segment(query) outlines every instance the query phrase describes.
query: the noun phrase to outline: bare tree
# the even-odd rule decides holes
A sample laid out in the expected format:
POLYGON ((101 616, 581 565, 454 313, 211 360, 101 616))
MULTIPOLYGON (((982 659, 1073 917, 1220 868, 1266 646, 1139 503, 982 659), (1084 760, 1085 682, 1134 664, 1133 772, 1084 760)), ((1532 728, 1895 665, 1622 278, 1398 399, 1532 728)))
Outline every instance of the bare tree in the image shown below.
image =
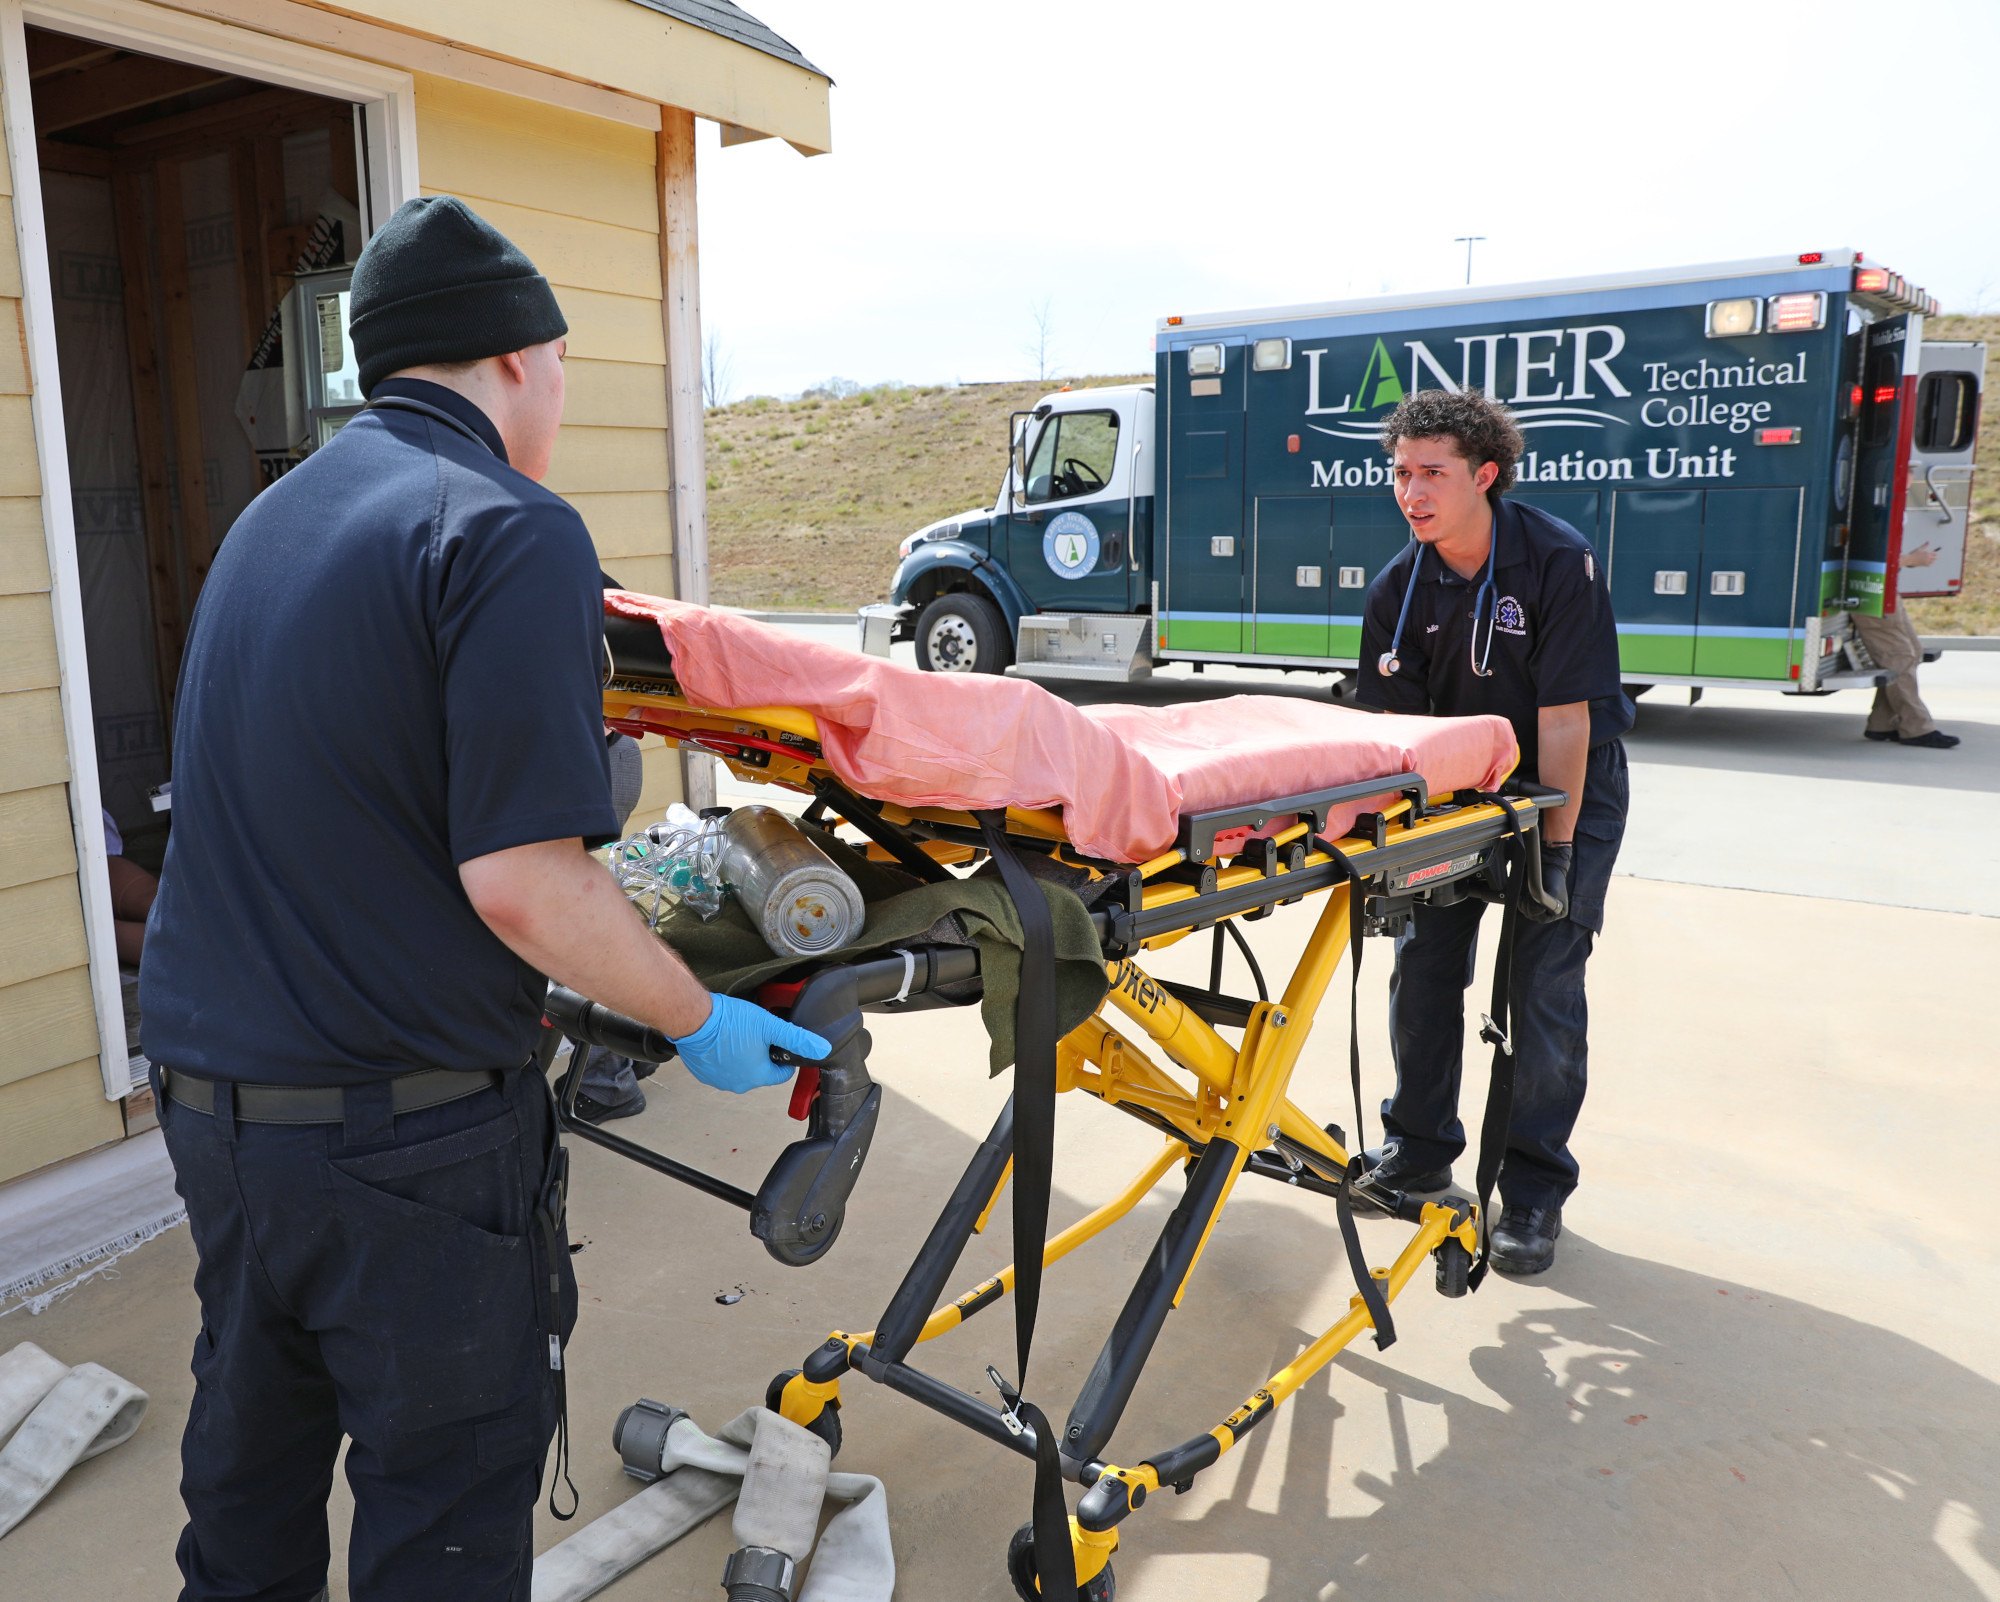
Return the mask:
POLYGON ((1053 344, 1053 326, 1050 297, 1044 296, 1041 300, 1030 304, 1032 337, 1022 349, 1034 368, 1034 378, 1046 382, 1052 378, 1057 361, 1053 344))
POLYGON ((718 328, 710 327, 704 335, 702 376, 705 406, 718 407, 728 404, 733 375, 733 362, 722 343, 718 328))

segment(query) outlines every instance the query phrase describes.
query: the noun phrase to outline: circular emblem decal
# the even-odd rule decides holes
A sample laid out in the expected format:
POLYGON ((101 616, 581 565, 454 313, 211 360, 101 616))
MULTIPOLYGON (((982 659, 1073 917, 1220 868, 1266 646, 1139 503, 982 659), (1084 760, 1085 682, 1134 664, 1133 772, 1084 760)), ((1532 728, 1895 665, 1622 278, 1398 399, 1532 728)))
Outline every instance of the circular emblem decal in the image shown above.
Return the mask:
POLYGON ((1524 610, 1516 597, 1507 596, 1500 599, 1496 608, 1495 625, 1500 632, 1520 636, 1526 634, 1526 622, 1524 610))
POLYGON ((1101 552, 1100 536, 1094 524, 1084 513, 1067 510, 1053 518, 1044 534, 1043 548, 1046 563, 1057 576, 1066 579, 1077 579, 1087 576, 1098 564, 1101 552))

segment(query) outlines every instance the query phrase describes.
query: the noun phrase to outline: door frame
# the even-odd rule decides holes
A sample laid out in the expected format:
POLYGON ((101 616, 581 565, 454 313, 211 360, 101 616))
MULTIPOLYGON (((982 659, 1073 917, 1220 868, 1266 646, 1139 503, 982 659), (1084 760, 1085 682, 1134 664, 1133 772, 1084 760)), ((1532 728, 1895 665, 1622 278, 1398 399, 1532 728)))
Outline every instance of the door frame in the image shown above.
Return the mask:
POLYGON ((25 28, 33 25, 354 103, 363 113, 357 121, 357 172, 364 176, 363 227, 370 233, 403 202, 418 195, 414 80, 412 74, 137 0, 0 0, 0 95, 12 182, 44 529, 49 561, 62 711, 71 772, 68 788, 105 1099, 120 1100, 131 1092, 109 886, 97 760, 37 143, 33 123, 25 28))

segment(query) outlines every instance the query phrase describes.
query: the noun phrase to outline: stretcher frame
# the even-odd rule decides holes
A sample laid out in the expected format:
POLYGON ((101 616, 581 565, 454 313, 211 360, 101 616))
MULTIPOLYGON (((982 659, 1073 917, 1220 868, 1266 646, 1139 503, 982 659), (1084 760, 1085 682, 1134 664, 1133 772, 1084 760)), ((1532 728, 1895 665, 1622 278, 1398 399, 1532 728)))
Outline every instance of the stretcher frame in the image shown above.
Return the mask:
MULTIPOLYGON (((1188 1179, 1061 1430, 1062 1476, 1086 1488, 1069 1523, 1079 1598, 1109 1599, 1120 1523, 1165 1487, 1183 1491, 1360 1336, 1433 1257, 1441 1293, 1464 1295, 1481 1239, 1479 1203, 1455 1193, 1431 1201, 1374 1186, 1349 1193, 1413 1228, 1394 1260, 1368 1269, 1376 1295, 1354 1294, 1345 1313, 1206 1432, 1127 1463, 1103 1456, 1169 1311, 1179 1303, 1237 1181, 1246 1173, 1338 1198, 1352 1158, 1339 1124, 1317 1122, 1289 1097, 1290 1082, 1315 1017, 1346 953, 1359 958, 1358 918, 1369 935, 1396 931, 1419 900, 1504 899, 1510 860, 1539 895, 1538 816, 1567 797, 1530 784, 1509 795, 1430 795, 1421 776, 1407 773, 1182 819, 1177 846, 1141 865, 1102 863, 1072 850, 1053 811, 1007 809, 1007 842, 1116 881, 1093 914, 1107 954, 1107 1005, 1059 1041, 1056 1091, 1079 1091, 1142 1120, 1164 1135, 1163 1147, 1113 1198, 1045 1241, 1041 1262, 1049 1267, 1123 1220, 1179 1166, 1188 1179), (1274 1001, 1238 924, 1344 886, 1329 897, 1281 995, 1274 1001), (1210 928, 1216 945, 1207 989, 1151 978, 1136 959, 1210 928), (1257 983, 1257 999, 1231 997, 1220 988, 1224 934, 1234 937, 1257 983), (1334 842, 1320 832, 1338 807, 1394 793, 1334 842), (1164 1068, 1137 1044, 1136 1032, 1168 1059, 1164 1068), (1262 829, 1278 828, 1238 843, 1231 830, 1262 829)), ((910 1353, 1014 1294, 1013 1264, 952 1298, 947 1287, 972 1236, 983 1231, 1010 1178, 1015 1103, 1010 1095, 873 1330, 835 1331, 795 1369, 773 1379, 766 1403, 838 1445, 841 1382, 856 1374, 881 1384, 1032 1460, 1036 1433, 1016 1415, 915 1367, 910 1353)), ((799 708, 705 709, 684 700, 666 667, 656 673, 614 672, 603 696, 608 725, 720 757, 737 777, 813 797, 807 817, 844 822, 868 837, 871 855, 930 875, 979 856, 981 835, 971 814, 874 802, 847 789, 824 762, 813 717, 799 708)), ((880 1098, 864 1072, 841 1069, 837 1048, 807 1108, 819 1149, 788 1184, 778 1182, 785 1158, 755 1197, 574 1118, 575 1072, 558 1093, 566 1129, 751 1210, 754 1230, 781 1261, 815 1262, 833 1239, 814 1240, 811 1213, 828 1170, 858 1174, 880 1098)), ((763 988, 758 997, 829 1037, 856 1038, 859 1012, 940 1004, 936 991, 978 974, 973 947, 916 946, 887 957, 821 964, 803 983, 763 988)), ((665 1057, 672 1047, 643 1027, 557 991, 550 1016, 564 1032, 642 1057, 665 1057)), ((1039 1594, 1026 1526, 1008 1554, 1017 1591, 1039 1594)))

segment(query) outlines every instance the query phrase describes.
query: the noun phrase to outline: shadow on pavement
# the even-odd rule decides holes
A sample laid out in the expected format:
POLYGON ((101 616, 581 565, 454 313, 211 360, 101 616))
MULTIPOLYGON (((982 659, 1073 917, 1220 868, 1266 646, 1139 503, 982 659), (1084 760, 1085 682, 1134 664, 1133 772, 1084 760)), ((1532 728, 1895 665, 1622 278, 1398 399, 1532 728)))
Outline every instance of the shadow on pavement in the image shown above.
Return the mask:
MULTIPOLYGON (((1412 1378, 1369 1350, 1350 1351, 1295 1399, 1290 1432, 1252 1435, 1233 1495, 1193 1519, 1130 1520, 1128 1537, 1137 1596, 1178 1596, 1171 1579, 1177 1558, 1236 1551, 1264 1558, 1269 1599, 1614 1599, 1623 1597, 1980 1599, 2000 1591, 2000 1387, 1903 1336, 1778 1296, 1605 1250, 1570 1236, 1546 1305, 1518 1312, 1469 1361, 1488 1397, 1470 1397, 1412 1378), (1386 1477, 1356 1466, 1346 1438, 1369 1409, 1385 1415, 1397 1466, 1386 1477), (1239 1492, 1252 1484, 1280 1485, 1276 1511, 1258 1512, 1239 1492), (1426 1459, 1410 1442, 1444 1440, 1426 1459), (1346 1515, 1359 1494, 1373 1509, 1346 1515)), ((1266 1353, 1280 1363, 1311 1337, 1296 1329, 1266 1353)), ((1534 1297, 1535 1285, 1499 1292, 1534 1297)))
POLYGON ((1626 741, 1633 760, 1751 773, 1987 792, 2000 788, 2000 730, 1983 723, 1953 720, 1948 728, 1964 742, 1954 750, 1905 749, 1890 743, 1872 743, 1861 738, 1868 705, 1865 692, 1853 692, 1842 705, 1853 717, 1811 712, 1772 696, 1770 706, 1701 705, 1692 707, 1645 698, 1640 701, 1638 723, 1626 741))

